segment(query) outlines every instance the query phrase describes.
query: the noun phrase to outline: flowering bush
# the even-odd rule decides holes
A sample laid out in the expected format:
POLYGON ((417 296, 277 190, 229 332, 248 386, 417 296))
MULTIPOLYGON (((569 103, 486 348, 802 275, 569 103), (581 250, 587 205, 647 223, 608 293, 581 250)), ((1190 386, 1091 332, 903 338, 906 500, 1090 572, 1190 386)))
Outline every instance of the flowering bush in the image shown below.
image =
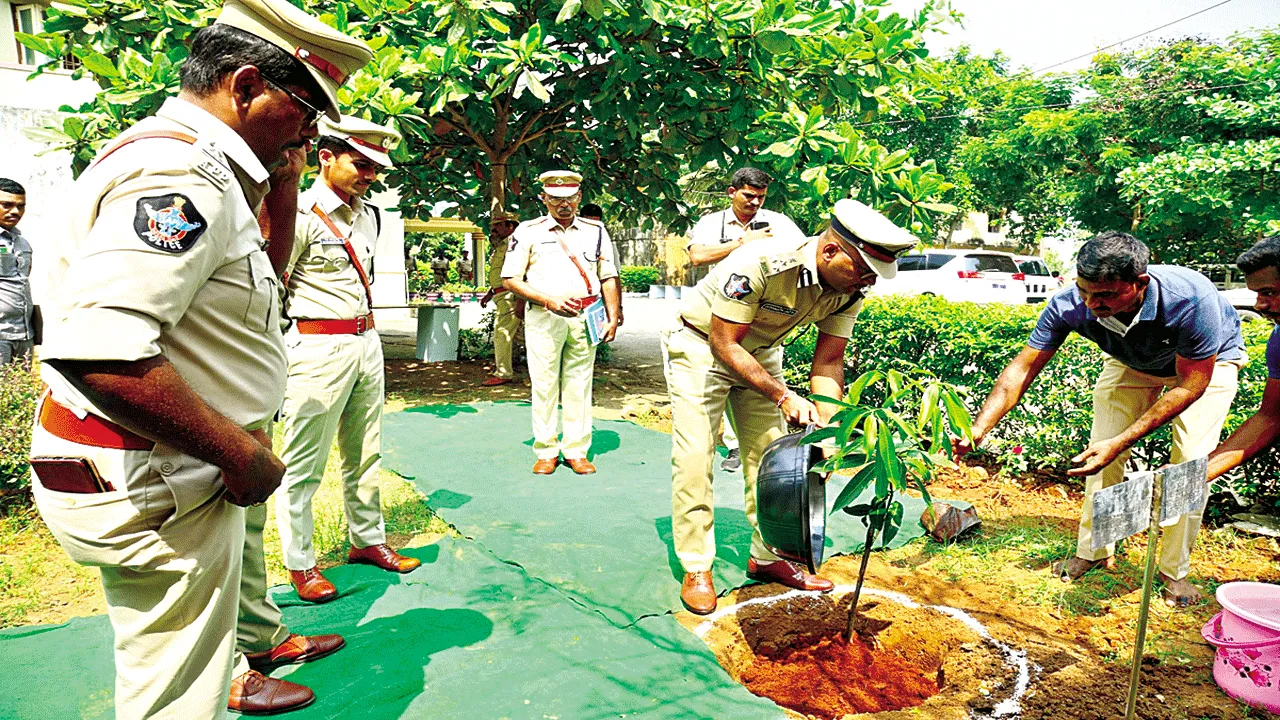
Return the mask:
MULTIPOLYGON (((846 376, 852 378, 871 370, 926 368, 941 380, 967 390, 969 411, 975 413, 1005 366, 1024 346, 1038 317, 1039 306, 981 306, 969 303, 952 303, 937 297, 876 297, 868 300, 857 321, 846 360, 846 376)), ((1014 410, 989 435, 983 448, 997 457, 1011 472, 1044 469, 1066 472, 1072 457, 1088 445, 1092 413, 1092 388, 1101 369, 1104 355, 1090 342, 1072 334, 1014 410)), ((1239 391, 1226 421, 1224 437, 1257 410, 1266 381, 1265 345, 1272 328, 1269 323, 1246 322, 1243 329, 1250 362, 1241 370, 1239 391)), ((1244 477, 1233 480, 1233 489, 1242 497, 1280 506, 1280 464, 1271 451, 1245 465, 1244 477)), ((798 390, 806 390, 817 330, 810 328, 789 338, 785 349, 784 368, 786 383, 798 390)), ((1134 447, 1134 460, 1145 467, 1167 463, 1171 429, 1164 427, 1134 447)))

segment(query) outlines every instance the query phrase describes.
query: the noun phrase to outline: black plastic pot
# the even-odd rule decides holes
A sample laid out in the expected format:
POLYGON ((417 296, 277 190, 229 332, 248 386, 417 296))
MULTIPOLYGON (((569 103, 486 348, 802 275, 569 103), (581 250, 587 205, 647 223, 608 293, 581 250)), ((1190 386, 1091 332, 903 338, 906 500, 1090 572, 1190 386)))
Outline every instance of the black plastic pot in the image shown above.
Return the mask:
POLYGON ((810 470, 822 459, 822 450, 814 445, 802 445, 798 442, 810 432, 810 428, 804 432, 787 435, 772 442, 764 451, 757 476, 757 521, 765 544, 776 554, 786 559, 805 564, 810 573, 817 573, 822 562, 825 538, 825 486, 821 475, 810 470))

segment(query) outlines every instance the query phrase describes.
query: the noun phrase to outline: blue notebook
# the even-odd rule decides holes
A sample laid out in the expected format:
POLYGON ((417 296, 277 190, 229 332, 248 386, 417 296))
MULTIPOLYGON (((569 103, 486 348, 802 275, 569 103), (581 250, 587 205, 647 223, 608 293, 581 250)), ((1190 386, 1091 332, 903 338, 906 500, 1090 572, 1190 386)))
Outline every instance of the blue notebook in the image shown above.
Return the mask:
POLYGON ((602 340, 608 320, 608 314, 605 304, 602 299, 598 299, 583 311, 583 316, 585 320, 589 341, 593 345, 598 345, 602 340))

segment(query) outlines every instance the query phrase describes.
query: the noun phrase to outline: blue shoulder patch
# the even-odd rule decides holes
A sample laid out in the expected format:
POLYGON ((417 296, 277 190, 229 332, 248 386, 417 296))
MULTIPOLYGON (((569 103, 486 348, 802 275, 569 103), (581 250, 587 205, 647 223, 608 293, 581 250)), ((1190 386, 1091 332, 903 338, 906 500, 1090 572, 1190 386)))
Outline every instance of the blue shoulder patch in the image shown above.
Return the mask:
POLYGON ((133 224, 138 237, 149 246, 173 254, 180 254, 189 250, 207 229, 207 223, 193 202, 184 194, 175 193, 141 198, 137 202, 133 224))

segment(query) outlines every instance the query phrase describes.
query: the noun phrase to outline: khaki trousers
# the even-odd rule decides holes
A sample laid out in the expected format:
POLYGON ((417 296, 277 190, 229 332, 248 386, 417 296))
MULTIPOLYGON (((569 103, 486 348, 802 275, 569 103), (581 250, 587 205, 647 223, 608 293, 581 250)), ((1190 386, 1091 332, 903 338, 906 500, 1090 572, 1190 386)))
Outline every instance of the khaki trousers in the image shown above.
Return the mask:
POLYGON ((267 506, 264 504, 245 508, 245 532, 236 634, 236 653, 233 677, 237 677, 251 669, 243 654, 267 651, 284 642, 289 637, 289 629, 283 624, 281 611, 267 593, 267 577, 263 544, 263 532, 267 518, 267 506))
MULTIPOLYGON (((769 399, 749 387, 729 368, 713 356, 709 344, 686 328, 664 333, 663 344, 665 373, 672 405, 673 432, 672 471, 672 517, 675 551, 686 572, 710 571, 716 555, 713 479, 716 443, 715 436, 727 406, 732 408, 732 420, 739 439, 744 481, 745 515, 752 530, 751 557, 765 562, 779 559, 763 544, 756 518, 756 476, 763 452, 769 443, 786 433, 782 412, 769 399)), ((772 348, 756 352, 754 356, 776 380, 783 377, 781 348, 772 348)))
POLYGON ((495 361, 495 376, 510 379, 514 379, 513 356, 513 347, 521 322, 515 311, 516 296, 509 291, 504 291, 494 297, 495 313, 493 338, 495 361))
POLYGON ((314 522, 311 501, 321 482, 335 435, 340 458, 345 512, 351 544, 358 549, 387 542, 380 502, 380 436, 385 383, 382 348, 376 330, 360 335, 290 335, 287 339, 289 371, 282 416, 283 444, 279 455, 287 469, 275 499, 285 567, 291 570, 305 570, 317 565, 313 544, 314 522))
POLYGON ((561 455, 566 459, 585 458, 591 445, 592 427, 592 385, 596 348, 589 343, 584 319, 562 317, 531 304, 526 313, 525 339, 532 393, 532 414, 533 448, 538 458, 555 458, 561 455), (557 403, 560 409, 563 434, 557 433, 557 403))
POLYGON ((87 457, 116 491, 97 494, 73 494, 49 491, 33 479, 33 492, 39 512, 59 543, 77 563, 100 568, 109 618, 113 629, 116 672, 115 713, 120 720, 147 718, 224 718, 232 673, 245 526, 244 510, 222 499, 221 469, 158 444, 152 451, 124 451, 79 445, 51 435, 37 424, 32 437, 32 457, 87 457))
MULTIPOLYGON (((1156 402, 1162 392, 1176 384, 1176 379, 1155 377, 1129 368, 1113 358, 1108 358, 1094 388, 1093 415, 1090 443, 1115 437, 1132 424, 1156 402)), ((1227 413, 1237 391, 1239 363, 1219 362, 1215 366, 1210 383, 1204 394, 1171 422, 1173 434, 1171 462, 1178 463, 1206 456, 1217 446, 1227 413)), ((1159 563, 1160 571, 1175 580, 1184 578, 1189 572, 1191 551, 1201 523, 1201 513, 1190 513, 1162 528, 1159 563)), ((1100 472, 1087 478, 1079 528, 1077 556, 1087 560, 1099 560, 1110 556, 1114 551, 1113 545, 1094 551, 1092 547, 1092 497, 1095 492, 1123 481, 1125 465, 1131 453, 1125 451, 1100 472)))

